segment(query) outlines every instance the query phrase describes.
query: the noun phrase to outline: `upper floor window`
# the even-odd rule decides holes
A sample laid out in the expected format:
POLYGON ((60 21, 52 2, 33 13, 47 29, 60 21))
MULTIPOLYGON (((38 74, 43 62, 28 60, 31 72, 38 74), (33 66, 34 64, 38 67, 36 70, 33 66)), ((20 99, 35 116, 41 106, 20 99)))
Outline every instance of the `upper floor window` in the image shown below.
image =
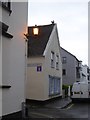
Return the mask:
POLYGON ((65 76, 66 74, 66 69, 62 69, 62 75, 65 76))
POLYGON ((90 76, 88 74, 87 79, 90 80, 90 76))
POLYGON ((56 68, 58 71, 59 67, 59 57, 60 56, 56 55, 56 68))
POLYGON ((87 73, 89 73, 89 68, 87 68, 87 73))
POLYGON ((11 11, 10 0, 0 0, 1 4, 2 2, 2 7, 9 11, 10 13, 11 11))
POLYGON ((76 67, 76 78, 80 78, 80 68, 78 67, 76 67))
POLYGON ((55 55, 53 51, 51 51, 51 67, 54 68, 54 57, 55 55))
POLYGON ((67 58, 66 57, 62 57, 62 62, 64 65, 67 61, 67 58))

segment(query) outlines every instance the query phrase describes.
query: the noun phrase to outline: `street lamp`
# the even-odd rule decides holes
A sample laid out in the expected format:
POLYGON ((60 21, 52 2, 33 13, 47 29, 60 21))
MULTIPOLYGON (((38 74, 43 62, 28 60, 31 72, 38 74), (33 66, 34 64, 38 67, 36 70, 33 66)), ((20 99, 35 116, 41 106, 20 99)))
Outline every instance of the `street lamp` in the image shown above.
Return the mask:
POLYGON ((29 41, 28 40, 29 35, 24 33, 24 37, 25 41, 29 41))

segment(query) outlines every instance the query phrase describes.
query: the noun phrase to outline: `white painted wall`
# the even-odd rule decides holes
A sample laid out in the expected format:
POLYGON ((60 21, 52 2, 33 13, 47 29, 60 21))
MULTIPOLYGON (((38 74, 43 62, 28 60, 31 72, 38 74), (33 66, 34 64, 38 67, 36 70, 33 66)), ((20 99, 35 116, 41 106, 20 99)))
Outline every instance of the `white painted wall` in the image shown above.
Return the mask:
MULTIPOLYGON (((25 97, 28 99, 39 100, 43 101, 51 98, 49 95, 49 75, 56 76, 61 78, 60 89, 61 87, 60 92, 61 90, 60 94, 61 93, 59 96, 63 95, 62 94, 62 69, 61 58, 60 54, 58 40, 57 40, 56 25, 53 31, 45 51, 44 54, 45 57, 32 57, 28 58, 27 74, 27 78, 26 91, 27 96, 25 97), (60 59, 59 64, 60 67, 59 70, 58 70, 51 68, 51 53, 52 49, 56 54, 58 53, 60 59), (37 72, 37 66, 40 65, 42 66, 42 70, 41 72, 37 72)), ((57 96, 53 96, 52 98, 55 97, 57 96)))
MULTIPOLYGON (((1 41, 2 37, 0 35, 0 86, 2 83, 2 39, 1 41)), ((2 88, 0 91, 0 117, 2 114, 2 88)))
POLYGON ((85 76, 83 80, 88 81, 88 77, 89 73, 87 73, 88 66, 86 65, 82 65, 82 72, 86 77, 85 76))
MULTIPOLYGON (((44 53, 45 57, 45 61, 44 66, 45 74, 44 87, 45 85, 44 89, 45 88, 44 92, 45 90, 44 94, 45 92, 45 97, 46 95, 49 100, 50 96, 49 98, 49 91, 48 93, 49 89, 49 77, 48 79, 49 75, 54 76, 60 77, 61 78, 60 85, 60 95, 59 96, 63 95, 62 94, 62 65, 60 53, 60 45, 58 39, 58 38, 57 34, 58 36, 57 31, 57 25, 55 25, 49 40, 45 51, 44 53), (55 57, 57 53, 59 56, 59 70, 56 70, 56 68, 51 68, 51 52, 52 50, 55 54, 55 57)), ((52 98, 55 97, 57 96, 52 96, 52 98)))
MULTIPOLYGON (((2 83, 2 37, 0 32, 0 86, 2 83)), ((2 90, 0 90, 0 117, 2 114, 2 90)), ((0 7, 0 22, 2 19, 2 9, 0 7)))
POLYGON ((88 37, 88 65, 90 69, 90 0, 88 3, 88 34, 89 32, 88 37))
POLYGON ((25 43, 24 36, 23 34, 27 32, 26 30, 27 26, 28 8, 28 3, 26 2, 12 2, 11 5, 12 12, 10 16, 9 16, 8 12, 6 12, 3 8, 2 21, 8 25, 9 25, 9 29, 8 32, 12 34, 14 36, 12 40, 8 39, 5 37, 2 38, 2 73, 2 83, 6 85, 11 85, 11 88, 7 89, 3 89, 2 96, 3 101, 2 105, 2 109, 3 115, 6 115, 11 113, 16 112, 21 110, 21 104, 24 100, 25 102, 25 43))
POLYGON ((43 65, 45 61, 45 58, 43 57, 36 57, 38 58, 34 57, 30 57, 29 59, 28 57, 28 62, 27 73, 27 77, 26 92, 26 96, 27 94, 26 98, 28 99, 39 100, 44 100, 44 79, 45 81, 44 74, 44 66, 43 65), (41 72, 37 72, 37 66, 42 66, 42 71, 41 72))

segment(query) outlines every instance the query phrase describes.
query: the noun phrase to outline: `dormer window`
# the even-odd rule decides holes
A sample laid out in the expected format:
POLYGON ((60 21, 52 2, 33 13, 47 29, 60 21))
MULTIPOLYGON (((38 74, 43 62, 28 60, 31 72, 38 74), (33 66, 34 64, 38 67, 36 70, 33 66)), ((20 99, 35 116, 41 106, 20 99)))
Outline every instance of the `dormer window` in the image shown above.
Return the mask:
POLYGON ((34 35, 38 35, 39 33, 39 29, 36 24, 35 27, 33 29, 33 33, 34 35))

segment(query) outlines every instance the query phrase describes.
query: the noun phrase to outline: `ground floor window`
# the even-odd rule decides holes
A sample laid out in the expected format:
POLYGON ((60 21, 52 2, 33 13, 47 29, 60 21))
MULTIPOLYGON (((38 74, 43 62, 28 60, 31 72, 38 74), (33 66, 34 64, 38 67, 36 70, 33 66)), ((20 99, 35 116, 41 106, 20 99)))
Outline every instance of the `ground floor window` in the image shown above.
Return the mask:
POLYGON ((53 95, 60 94, 60 78, 58 77, 53 76, 49 75, 49 96, 53 95))

